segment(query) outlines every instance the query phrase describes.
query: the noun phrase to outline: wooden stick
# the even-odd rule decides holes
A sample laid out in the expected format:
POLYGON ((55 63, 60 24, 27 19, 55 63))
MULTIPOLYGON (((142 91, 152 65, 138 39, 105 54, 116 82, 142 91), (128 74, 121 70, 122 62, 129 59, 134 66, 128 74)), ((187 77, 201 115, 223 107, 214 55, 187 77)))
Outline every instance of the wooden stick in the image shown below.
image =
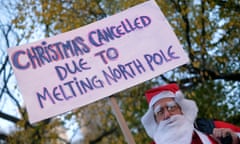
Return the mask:
POLYGON ((124 134, 124 136, 128 144, 135 144, 135 142, 131 133, 122 114, 118 105, 115 97, 114 96, 110 96, 110 100, 112 109, 113 110, 119 124, 123 134, 124 134))

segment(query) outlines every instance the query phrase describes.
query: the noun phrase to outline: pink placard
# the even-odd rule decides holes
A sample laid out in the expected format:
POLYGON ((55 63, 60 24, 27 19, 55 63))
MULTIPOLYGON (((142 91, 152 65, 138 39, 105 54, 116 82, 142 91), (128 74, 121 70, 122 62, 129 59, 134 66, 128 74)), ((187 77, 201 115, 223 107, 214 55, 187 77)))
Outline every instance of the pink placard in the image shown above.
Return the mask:
POLYGON ((13 48, 8 49, 9 56, 19 87, 24 99, 27 108, 30 124, 71 110, 91 103, 153 78, 163 73, 187 63, 189 60, 187 55, 184 51, 171 27, 156 3, 153 1, 149 1, 128 9, 122 12, 117 14, 80 28, 32 43, 13 48))

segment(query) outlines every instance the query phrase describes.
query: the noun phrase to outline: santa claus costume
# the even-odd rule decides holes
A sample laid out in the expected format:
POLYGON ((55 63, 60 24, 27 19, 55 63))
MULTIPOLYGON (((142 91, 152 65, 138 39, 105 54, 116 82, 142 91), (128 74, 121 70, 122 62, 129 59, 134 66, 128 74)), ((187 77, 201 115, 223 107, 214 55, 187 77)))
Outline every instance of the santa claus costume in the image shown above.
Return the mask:
MULTIPOLYGON (((219 121, 210 121, 212 122, 202 120, 196 124, 196 119, 198 111, 197 104, 192 100, 186 99, 176 83, 172 83, 174 84, 169 84, 148 90, 145 94, 147 101, 149 105, 149 109, 142 118, 141 121, 146 131, 150 138, 154 140, 153 144, 232 144, 231 139, 225 139, 222 142, 218 139, 212 137, 213 128, 229 128, 237 134, 239 140, 240 134, 240 127, 225 122, 219 121), (164 98, 173 98, 180 107, 183 115, 175 115, 166 120, 162 121, 158 124, 155 119, 154 116, 153 106, 155 103, 164 98), (201 128, 208 128, 208 133, 201 128), (169 122, 172 125, 168 125, 169 122), (195 127, 193 126, 195 122, 195 127), (208 126, 211 125, 211 127, 208 126)), ((236 144, 240 144, 240 142, 236 144)))

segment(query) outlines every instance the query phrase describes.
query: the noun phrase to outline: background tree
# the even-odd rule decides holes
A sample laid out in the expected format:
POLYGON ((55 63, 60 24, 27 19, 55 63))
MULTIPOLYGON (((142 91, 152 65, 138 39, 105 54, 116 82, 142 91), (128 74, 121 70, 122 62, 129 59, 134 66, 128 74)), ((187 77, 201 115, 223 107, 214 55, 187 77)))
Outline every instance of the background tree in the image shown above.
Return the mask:
MULTIPOLYGON (((161 1, 163 0, 156 0, 165 15, 169 21, 183 46, 189 55, 190 63, 175 69, 151 80, 137 86, 128 89, 119 93, 115 94, 123 114, 134 137, 136 143, 148 143, 150 140, 146 134, 140 122, 141 117, 146 111, 148 107, 143 92, 151 87, 174 81, 178 83, 187 97, 196 100, 199 107, 199 117, 213 118, 225 120, 240 125, 239 121, 240 115, 239 110, 240 98, 240 65, 239 61, 240 57, 239 50, 240 43, 239 36, 240 25, 239 20, 239 2, 232 0, 227 1, 217 0, 203 0, 199 1, 177 0, 161 1)), ((6 43, 5 47, 9 47, 30 42, 71 30, 101 19, 119 12, 144 1, 138 0, 93 0, 71 1, 51 0, 53 1, 39 0, 35 1, 27 0, 12 2, 3 2, 11 17, 12 22, 7 25, 1 25, 2 35, 6 43), (17 37, 9 37, 10 32, 14 32, 17 37), (12 40, 16 41, 13 45, 9 45, 12 40)), ((9 64, 5 48, 2 48, 0 73, 1 79, 0 96, 2 107, 6 107, 4 99, 11 99, 19 111, 21 116, 10 118, 7 112, 1 112, 0 117, 7 120, 16 123, 19 129, 10 135, 5 135, 4 141, 15 143, 22 143, 27 140, 30 144, 38 139, 38 143, 47 143, 51 138, 52 142, 61 139, 57 131, 51 131, 52 128, 62 126, 66 128, 77 123, 79 124, 74 128, 81 128, 84 139, 80 143, 101 144, 110 143, 119 144, 126 143, 122 133, 112 112, 107 98, 84 107, 77 109, 65 114, 60 118, 54 118, 41 122, 36 125, 30 125, 27 121, 26 114, 21 104, 21 97, 17 89, 16 83, 10 85, 10 78, 14 77, 12 70, 9 64), (33 135, 36 139, 32 139, 33 135)))

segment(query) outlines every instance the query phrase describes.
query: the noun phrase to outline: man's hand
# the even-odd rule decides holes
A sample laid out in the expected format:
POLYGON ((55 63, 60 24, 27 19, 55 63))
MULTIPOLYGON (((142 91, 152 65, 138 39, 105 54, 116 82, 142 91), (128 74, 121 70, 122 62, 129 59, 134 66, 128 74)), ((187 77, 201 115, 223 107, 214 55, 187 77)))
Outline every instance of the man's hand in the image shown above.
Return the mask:
MULTIPOLYGON (((214 128, 213 131, 213 137, 219 140, 226 138, 229 136, 231 136, 232 142, 233 143, 225 143, 228 144, 240 144, 240 142, 239 138, 236 133, 234 133, 231 129, 227 128, 214 128)), ((229 140, 225 140, 226 142, 230 142, 229 140)), ((223 144, 222 140, 221 143, 222 144, 223 144)))

